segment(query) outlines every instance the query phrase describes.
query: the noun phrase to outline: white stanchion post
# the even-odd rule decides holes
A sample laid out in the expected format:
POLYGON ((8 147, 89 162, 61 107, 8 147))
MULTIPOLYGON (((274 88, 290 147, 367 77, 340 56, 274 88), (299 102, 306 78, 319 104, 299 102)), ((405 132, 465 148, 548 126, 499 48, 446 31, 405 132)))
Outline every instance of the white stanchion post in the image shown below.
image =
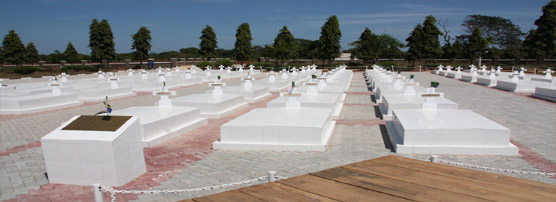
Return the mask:
POLYGON ((269 171, 268 174, 268 182, 274 182, 276 179, 276 171, 269 171))
POLYGON ((432 163, 438 163, 438 156, 436 155, 431 155, 430 160, 432 163))
POLYGON ((100 183, 96 183, 94 184, 93 184, 94 200, 96 202, 103 202, 103 197, 101 189, 101 187, 100 183))

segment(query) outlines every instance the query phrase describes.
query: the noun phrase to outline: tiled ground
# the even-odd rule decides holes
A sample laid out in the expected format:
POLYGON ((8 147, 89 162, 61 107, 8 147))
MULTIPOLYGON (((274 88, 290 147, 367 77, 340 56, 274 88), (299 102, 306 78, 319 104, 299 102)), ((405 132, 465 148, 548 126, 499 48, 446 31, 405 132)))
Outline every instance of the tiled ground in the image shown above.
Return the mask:
MULTIPOLYGON (((148 168, 147 173, 123 187, 123 189, 181 189, 229 183, 266 175, 267 171, 274 170, 283 176, 293 176, 385 155, 392 154, 384 138, 383 122, 375 117, 375 107, 370 98, 371 92, 366 91, 361 72, 356 72, 347 96, 346 101, 327 152, 228 151, 211 149, 210 144, 219 137, 219 126, 224 123, 256 107, 263 107, 272 97, 268 98, 218 120, 210 120, 208 125, 153 148, 145 149, 148 168)), ((441 159, 487 166, 521 170, 544 171, 556 170, 555 138, 556 116, 556 105, 516 95, 426 73, 414 73, 418 82, 424 84, 432 80, 441 82, 440 90, 446 92, 446 97, 460 104, 461 108, 471 109, 512 129, 512 139, 520 148, 522 155, 514 157, 490 156, 441 156, 441 159)), ((62 122, 77 114, 92 114, 102 110, 102 105, 97 103, 44 113, 20 116, 0 116, 0 200, 11 199, 15 201, 92 201, 91 187, 53 184, 48 184, 44 176, 45 168, 38 140, 62 122)), ((135 195, 118 195, 118 200, 163 201, 185 199, 220 192, 226 189, 185 194, 135 195)), ((115 109, 138 105, 151 105, 157 98, 144 94, 135 97, 114 100, 110 103, 115 109)), ((203 92, 209 88, 205 84, 178 89, 178 95, 203 92)), ((543 176, 537 176, 518 174, 508 174, 519 177, 551 183, 556 183, 554 179, 543 176)), ((427 155, 415 155, 407 157, 427 158, 427 155)), ((230 85, 237 85, 239 81, 226 81, 230 85)))

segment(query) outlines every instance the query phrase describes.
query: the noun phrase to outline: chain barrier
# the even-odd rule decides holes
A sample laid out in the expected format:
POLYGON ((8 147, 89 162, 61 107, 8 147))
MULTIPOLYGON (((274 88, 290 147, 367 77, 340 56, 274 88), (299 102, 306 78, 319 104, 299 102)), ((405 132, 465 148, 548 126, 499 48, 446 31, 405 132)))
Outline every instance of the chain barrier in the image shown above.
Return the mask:
MULTIPOLYGON (((510 173, 525 174, 538 175, 549 176, 553 177, 556 176, 556 173, 541 172, 527 171, 518 170, 506 169, 495 168, 483 166, 479 166, 470 164, 441 160, 437 160, 438 163, 441 163, 455 166, 471 168, 475 169, 486 170, 503 172, 510 173)), ((425 159, 425 161, 431 162, 431 159, 425 159)))
MULTIPOLYGON (((214 190, 223 188, 232 187, 249 184, 250 184, 270 178, 267 176, 263 176, 247 180, 233 183, 217 185, 204 187, 172 190, 117 190, 110 186, 101 186, 101 191, 110 193, 111 199, 112 202, 116 202, 116 193, 127 194, 152 194, 171 193, 173 194, 178 193, 195 192, 199 191, 214 190)), ((280 176, 274 176, 276 180, 285 179, 287 177, 280 176)))

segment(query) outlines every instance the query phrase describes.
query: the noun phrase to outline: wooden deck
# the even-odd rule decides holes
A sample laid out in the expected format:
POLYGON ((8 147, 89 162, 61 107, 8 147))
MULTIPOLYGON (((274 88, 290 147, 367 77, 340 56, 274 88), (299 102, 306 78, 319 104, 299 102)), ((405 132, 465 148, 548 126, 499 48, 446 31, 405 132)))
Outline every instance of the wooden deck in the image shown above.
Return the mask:
POLYGON ((360 162, 274 182, 229 191, 185 201, 207 202, 212 201, 224 202, 229 201, 556 201, 556 185, 551 185, 507 176, 422 161, 395 156, 387 156, 379 158, 360 162))

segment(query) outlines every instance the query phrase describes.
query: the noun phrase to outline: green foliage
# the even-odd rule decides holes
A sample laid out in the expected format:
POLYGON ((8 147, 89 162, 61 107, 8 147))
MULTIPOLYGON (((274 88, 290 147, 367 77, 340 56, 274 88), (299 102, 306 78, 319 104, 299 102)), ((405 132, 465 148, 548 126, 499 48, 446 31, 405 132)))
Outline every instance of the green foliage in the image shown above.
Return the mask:
POLYGON ((330 65, 333 59, 339 57, 341 48, 340 43, 340 39, 342 35, 339 27, 339 23, 337 18, 334 14, 328 18, 326 23, 322 26, 320 38, 319 37, 320 46, 318 50, 319 55, 319 59, 328 60, 330 65))
POLYGON ((79 55, 77 51, 71 42, 69 42, 66 49, 63 54, 64 59, 68 62, 70 63, 74 63, 79 61, 79 55))
POLYGON ((436 24, 436 20, 432 15, 428 15, 430 16, 427 16, 423 24, 422 33, 422 44, 423 44, 421 52, 423 57, 429 59, 436 58, 440 56, 441 56, 442 51, 440 47, 440 44, 438 36, 443 34, 442 33, 437 27, 436 24))
POLYGON ((487 42, 486 39, 482 38, 481 30, 478 28, 473 31, 473 32, 471 36, 469 37, 468 42, 466 45, 466 51, 472 61, 478 57, 482 56, 483 52, 486 51, 487 46, 487 42))
POLYGON ((62 72, 66 72, 67 73, 71 71, 76 72, 82 71, 89 72, 95 72, 99 70, 100 69, 96 66, 80 65, 64 65, 61 70, 62 72))
POLYGON ((537 25, 536 36, 534 38, 538 47, 537 47, 544 58, 556 58, 556 0, 551 0, 547 5, 543 6, 542 10, 543 14, 535 22, 536 27, 537 25))
POLYGON ((13 63, 18 65, 22 63, 24 61, 26 53, 26 50, 24 45, 20 39, 18 35, 14 30, 10 30, 8 34, 4 37, 2 44, 3 48, 2 52, 4 61, 8 63, 13 63))
POLYGON ((286 61, 291 58, 294 58, 296 55, 297 45, 295 41, 293 36, 288 29, 287 26, 283 26, 276 38, 274 39, 274 43, 273 47, 275 51, 275 57, 280 60, 282 65, 284 65, 284 61, 286 61))
POLYGON ((113 34, 111 30, 110 26, 106 19, 104 19, 99 23, 97 19, 94 19, 90 26, 90 32, 89 30, 90 38, 89 46, 91 49, 91 58, 96 61, 112 59, 116 56, 115 51, 114 45, 115 46, 113 34))
POLYGON ((539 41, 538 36, 535 29, 531 29, 528 34, 524 41, 522 51, 525 56, 525 57, 529 58, 540 59, 544 54, 543 50, 539 49, 540 43, 540 39, 539 41))
POLYGON ((216 35, 212 27, 208 25, 202 30, 202 34, 200 38, 201 40, 199 52, 199 54, 205 58, 209 59, 215 57, 216 49, 218 48, 216 35))
POLYGON ((422 66, 426 67, 437 67, 441 64, 433 63, 427 63, 422 66))
POLYGON ((26 50, 25 61, 29 62, 33 64, 39 61, 40 60, 38 51, 35 46, 32 42, 29 42, 26 47, 26 50))
POLYGON ((199 51, 199 49, 194 47, 191 47, 187 48, 183 48, 178 51, 180 52, 182 57, 187 58, 198 58, 200 56, 199 51))
POLYGON ((376 52, 375 48, 377 48, 374 43, 376 42, 376 35, 373 34, 369 28, 365 28, 364 32, 362 32, 359 38, 360 39, 349 44, 355 46, 355 50, 354 53, 355 57, 362 59, 363 59, 366 65, 369 61, 377 59, 375 56, 376 56, 375 52, 376 52))
POLYGON ((195 65, 198 67, 204 67, 202 68, 209 66, 214 67, 214 66, 211 62, 207 61, 201 61, 203 62, 199 62, 199 63, 195 65))
POLYGON ((39 68, 34 66, 17 66, 12 69, 13 73, 22 74, 31 74, 39 70, 39 68))
POLYGON ((379 62, 378 65, 383 67, 388 68, 394 66, 394 67, 398 67, 398 64, 396 62, 390 61, 385 61, 383 62, 379 62))
POLYGON ((256 59, 261 58, 259 57, 271 58, 275 56, 275 50, 273 47, 273 46, 266 44, 268 45, 260 46, 254 46, 253 48, 253 52, 252 56, 256 59))
POLYGON ((242 23, 238 28, 236 34, 236 41, 235 43, 233 52, 234 52, 235 59, 240 61, 241 64, 243 64, 243 61, 248 60, 252 53, 251 40, 253 40, 251 35, 250 28, 248 23, 242 23))
POLYGON ((421 51, 423 48, 423 28, 421 24, 418 24, 410 34, 410 35, 406 40, 408 48, 407 55, 407 59, 412 60, 410 61, 418 60, 422 59, 421 51))
POLYGON ((226 66, 232 66, 234 63, 229 60, 225 59, 221 59, 223 60, 219 60, 214 63, 214 66, 217 67, 221 65, 228 67, 226 66))
POLYGON ((318 49, 321 43, 317 40, 311 41, 313 40, 301 39, 295 39, 298 48, 296 56, 298 56, 296 58, 310 59, 317 58, 318 56, 318 49))
POLYGON ((140 60, 141 64, 143 60, 148 59, 148 53, 151 49, 151 36, 150 31, 147 27, 143 26, 138 30, 137 34, 132 35, 133 42, 132 46, 132 50, 136 50, 133 53, 133 58, 136 59, 140 60))
POLYGON ((519 49, 521 46, 521 41, 520 39, 523 34, 521 31, 519 26, 513 24, 511 20, 496 16, 468 15, 461 26, 465 26, 465 31, 469 34, 473 33, 475 29, 480 29, 483 37, 491 44, 495 45, 501 49, 519 49))

